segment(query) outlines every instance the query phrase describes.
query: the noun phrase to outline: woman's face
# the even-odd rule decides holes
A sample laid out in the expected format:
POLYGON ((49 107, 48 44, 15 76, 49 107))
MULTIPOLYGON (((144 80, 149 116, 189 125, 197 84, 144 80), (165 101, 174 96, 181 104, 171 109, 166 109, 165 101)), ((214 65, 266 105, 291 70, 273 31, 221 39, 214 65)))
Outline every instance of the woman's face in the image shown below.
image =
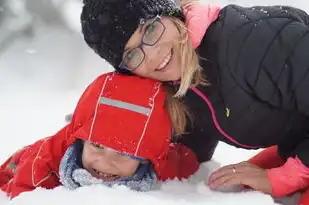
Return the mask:
POLYGON ((109 181, 118 179, 122 177, 128 177, 133 176, 140 163, 140 162, 130 157, 120 153, 112 149, 104 147, 94 143, 86 141, 83 148, 82 159, 83 167, 89 171, 94 177, 105 180, 109 180, 109 181))
POLYGON ((180 34, 176 26, 169 17, 162 17, 162 20, 156 19, 158 21, 150 20, 139 26, 139 27, 131 37, 125 46, 125 50, 123 56, 123 62, 129 62, 124 64, 130 65, 130 60, 139 59, 136 61, 141 62, 140 53, 133 50, 131 50, 141 45, 142 38, 144 43, 150 42, 155 45, 142 45, 141 47, 144 53, 144 58, 139 66, 135 69, 130 72, 140 76, 157 80, 162 81, 172 81, 179 80, 181 76, 180 58, 179 51, 180 34), (158 39, 158 41, 153 41, 153 39, 156 40, 158 39))

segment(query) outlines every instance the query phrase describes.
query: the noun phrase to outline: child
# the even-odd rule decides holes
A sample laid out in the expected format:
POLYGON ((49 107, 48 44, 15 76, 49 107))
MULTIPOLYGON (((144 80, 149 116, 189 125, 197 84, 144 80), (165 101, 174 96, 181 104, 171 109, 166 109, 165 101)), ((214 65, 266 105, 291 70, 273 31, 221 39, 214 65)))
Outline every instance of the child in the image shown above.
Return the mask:
POLYGON ((172 120, 166 107, 169 102, 163 87, 160 82, 135 76, 125 76, 115 73, 108 73, 99 77, 89 86, 81 97, 74 112, 71 122, 54 135, 40 140, 31 145, 25 147, 14 154, 0 167, 0 187, 10 198, 17 197, 20 193, 33 190, 37 187, 49 189, 62 185, 70 189, 75 189, 79 187, 93 184, 118 185, 124 185, 134 190, 141 191, 147 191, 153 188, 157 180, 165 180, 171 178, 187 178, 198 169, 197 159, 192 151, 181 145, 169 143, 172 132, 172 120))

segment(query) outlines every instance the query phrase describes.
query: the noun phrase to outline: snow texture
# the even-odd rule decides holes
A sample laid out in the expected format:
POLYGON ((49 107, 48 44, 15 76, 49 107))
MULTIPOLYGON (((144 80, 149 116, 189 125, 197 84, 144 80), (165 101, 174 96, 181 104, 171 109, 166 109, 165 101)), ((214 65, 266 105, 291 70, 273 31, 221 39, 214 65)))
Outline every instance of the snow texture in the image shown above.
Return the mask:
MULTIPOLYGON (((2 139, 0 146, 0 163, 4 162, 6 158, 18 149, 39 139, 53 134, 65 124, 64 116, 72 112, 81 93, 89 83, 98 75, 112 70, 110 66, 91 51, 84 42, 80 33, 79 16, 81 8, 81 0, 52 1, 60 8, 61 25, 43 23, 42 19, 33 18, 26 13, 22 19, 19 15, 24 13, 23 4, 28 0, 14 0, 10 0, 6 2, 15 2, 11 12, 7 12, 9 4, 0 3, 0 17, 5 14, 11 17, 0 21, 0 91, 1 95, 0 106, 0 120, 2 139), (29 25, 35 20, 37 26, 33 31, 29 25), (22 32, 22 36, 15 35, 17 30, 22 32)), ((226 205, 230 204, 245 205, 271 205, 276 203, 271 197, 258 192, 213 192, 203 184, 212 171, 223 165, 239 162, 247 159, 256 152, 237 149, 224 144, 220 143, 213 160, 202 165, 199 172, 186 181, 172 180, 158 185, 155 190, 148 192, 136 192, 122 186, 111 188, 98 185, 79 188, 73 191, 60 187, 53 190, 46 190, 39 188, 34 191, 22 194, 10 202, 4 193, 0 192, 0 205, 39 205, 72 204, 77 205, 92 204, 117 205, 121 204, 148 205, 156 204, 177 205, 226 205)), ((230 3, 246 5, 270 5, 286 4, 309 10, 309 3, 302 0, 273 0, 269 1, 263 0, 246 1, 242 0, 209 0, 208 3, 218 3, 223 5, 230 3)), ((297 196, 285 199, 284 204, 296 204, 297 196)), ((236 190, 240 187, 235 187, 231 190, 236 190)))

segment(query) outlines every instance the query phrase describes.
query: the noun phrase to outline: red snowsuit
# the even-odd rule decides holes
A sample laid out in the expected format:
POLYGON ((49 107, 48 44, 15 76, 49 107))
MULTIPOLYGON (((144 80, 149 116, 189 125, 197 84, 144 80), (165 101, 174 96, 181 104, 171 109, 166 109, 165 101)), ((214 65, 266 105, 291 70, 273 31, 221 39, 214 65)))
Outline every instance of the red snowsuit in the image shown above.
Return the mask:
POLYGON ((165 108, 165 93, 160 83, 154 81, 149 79, 145 79, 135 76, 123 76, 119 74, 112 73, 108 73, 97 78, 86 90, 81 97, 74 112, 71 123, 67 125, 54 135, 40 140, 18 151, 9 158, 4 164, 0 166, 0 188, 12 198, 23 192, 30 191, 37 187, 41 187, 51 189, 60 185, 58 172, 61 159, 67 149, 77 138, 87 140, 107 146, 119 151, 148 159, 152 162, 159 179, 163 180, 176 177, 181 178, 186 178, 198 170, 198 164, 195 155, 188 149, 182 145, 174 144, 170 144, 171 128, 171 124, 169 116, 165 108))

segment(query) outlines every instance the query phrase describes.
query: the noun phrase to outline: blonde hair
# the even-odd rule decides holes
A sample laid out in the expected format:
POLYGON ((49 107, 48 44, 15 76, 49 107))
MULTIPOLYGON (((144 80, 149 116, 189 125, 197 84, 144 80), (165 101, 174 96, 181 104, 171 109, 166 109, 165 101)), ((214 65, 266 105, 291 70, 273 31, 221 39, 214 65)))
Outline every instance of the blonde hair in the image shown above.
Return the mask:
MULTIPOLYGON (((184 22, 177 18, 170 18, 177 28, 180 34, 179 50, 179 54, 181 58, 180 66, 181 64, 181 76, 180 85, 178 90, 175 94, 175 97, 183 97, 186 93, 190 86, 194 87, 200 84, 207 85, 206 81, 204 78, 202 70, 199 64, 199 58, 195 50, 192 46, 192 42, 190 40, 188 36, 188 32, 191 32, 187 28, 184 22)), ((180 0, 181 8, 191 3, 198 2, 198 0, 180 0)))
POLYGON ((187 117, 191 118, 190 117, 189 113, 187 111, 185 104, 183 103, 181 98, 176 98, 174 97, 175 91, 173 87, 169 85, 165 84, 164 87, 167 94, 166 97, 165 106, 169 114, 174 133, 174 135, 179 136, 185 133, 185 130, 187 122, 187 117))
MULTIPOLYGON (((167 93, 166 106, 170 116, 174 130, 175 135, 178 136, 185 134, 185 130, 187 123, 188 118, 192 123, 193 119, 192 114, 190 114, 187 108, 183 102, 182 98, 186 93, 191 86, 194 87, 198 85, 207 85, 207 83, 203 76, 203 72, 199 64, 199 58, 195 50, 192 46, 192 42, 189 40, 188 33, 189 32, 184 22, 177 18, 171 18, 172 21, 176 26, 180 34, 179 51, 181 62, 180 61, 181 69, 181 77, 179 89, 175 90, 172 85, 166 84, 165 89, 167 93)), ((197 0, 180 0, 181 6, 185 6, 186 4, 199 1, 197 0)))
POLYGON ((178 90, 175 94, 175 97, 183 97, 186 93, 188 89, 192 86, 194 87, 200 84, 206 84, 206 82, 204 78, 202 70, 199 64, 199 58, 195 50, 192 46, 192 42, 188 39, 188 31, 186 27, 182 21, 176 18, 172 18, 171 20, 172 20, 178 29, 180 33, 179 52, 180 57, 181 55, 181 60, 180 64, 181 68, 181 74, 180 85, 178 90))
POLYGON ((180 0, 180 3, 181 7, 182 7, 190 3, 197 2, 200 0, 180 0))

